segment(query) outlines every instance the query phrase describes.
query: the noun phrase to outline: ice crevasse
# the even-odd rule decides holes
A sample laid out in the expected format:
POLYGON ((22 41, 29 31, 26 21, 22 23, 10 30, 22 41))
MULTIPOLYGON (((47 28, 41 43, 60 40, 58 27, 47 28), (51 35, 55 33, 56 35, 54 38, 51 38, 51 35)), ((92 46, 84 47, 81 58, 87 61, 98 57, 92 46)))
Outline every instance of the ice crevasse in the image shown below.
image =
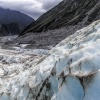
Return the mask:
MULTIPOLYGON (((0 100, 100 100, 100 20, 99 20, 84 28, 80 30, 79 30, 72 35, 68 37, 53 48, 47 56, 39 61, 37 64, 33 65, 30 66, 32 67, 28 67, 25 69, 21 69, 26 66, 24 63, 20 65, 18 72, 19 73, 14 74, 14 72, 10 71, 9 71, 9 75, 8 73, 4 74, 3 72, 12 68, 8 66, 7 69, 0 68, 0 100)), ((29 61, 28 63, 32 64, 34 63, 30 62, 30 59, 26 59, 26 61, 29 61)), ((16 63, 12 65, 17 67, 16 63)))

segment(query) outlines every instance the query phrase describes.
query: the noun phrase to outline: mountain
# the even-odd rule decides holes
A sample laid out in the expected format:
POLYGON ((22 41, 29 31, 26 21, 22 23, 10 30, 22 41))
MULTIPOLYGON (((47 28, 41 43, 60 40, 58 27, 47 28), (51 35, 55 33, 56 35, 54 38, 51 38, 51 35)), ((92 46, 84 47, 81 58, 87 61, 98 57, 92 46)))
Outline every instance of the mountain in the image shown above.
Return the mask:
POLYGON ((100 19, 100 0, 68 0, 64 0, 61 2, 56 6, 38 18, 35 22, 31 24, 27 27, 25 29, 19 36, 19 37, 16 42, 21 43, 32 43, 34 47, 46 46, 51 45, 55 45, 65 38, 66 37, 72 34, 76 31, 88 25, 94 21, 100 19))
POLYGON ((54 47, 47 55, 42 57, 41 55, 37 57, 36 54, 34 56, 34 50, 23 50, 23 49, 15 51, 13 50, 5 50, 0 49, 0 55, 1 53, 0 60, 1 65, 0 70, 0 99, 3 100, 100 100, 100 20, 99 20, 84 28, 71 35, 54 47))
MULTIPOLYGON (((25 14, 15 10, 17 10, 3 9, 3 8, 0 8, 0 25, 4 25, 8 27, 11 27, 12 24, 14 24, 15 27, 15 23, 17 25, 17 28, 16 29, 18 29, 18 27, 20 27, 20 30, 18 30, 18 32, 20 31, 21 32, 24 28, 33 22, 34 22, 34 19, 25 14), (9 26, 10 25, 10 26, 9 26)), ((12 28, 11 31, 12 31, 12 28)), ((15 28, 13 30, 14 30, 15 28)), ((18 34, 18 33, 17 33, 18 34)))
POLYGON ((20 26, 16 23, 13 22, 9 24, 4 24, 0 25, 0 36, 14 35, 18 35, 21 31, 20 26))
POLYGON ((65 26, 69 27, 67 26, 77 25, 78 23, 82 24, 87 25, 96 20, 100 18, 100 0, 69 0, 71 1, 67 0, 63 0, 63 1, 53 8, 38 18, 34 24, 29 27, 26 28, 25 31, 23 31, 20 35, 24 34, 28 32, 40 32, 50 30, 57 29, 65 26))

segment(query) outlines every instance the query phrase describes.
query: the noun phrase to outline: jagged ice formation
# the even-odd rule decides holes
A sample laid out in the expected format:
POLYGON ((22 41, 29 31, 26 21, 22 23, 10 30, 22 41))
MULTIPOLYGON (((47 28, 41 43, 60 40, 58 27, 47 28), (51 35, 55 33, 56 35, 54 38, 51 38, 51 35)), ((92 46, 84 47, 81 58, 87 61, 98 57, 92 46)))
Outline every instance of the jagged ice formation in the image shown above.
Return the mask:
POLYGON ((68 37, 51 50, 45 58, 39 59, 38 63, 33 64, 34 60, 30 57, 27 55, 20 54, 21 56, 21 60, 16 59, 15 61, 11 62, 8 60, 8 64, 4 67, 5 61, 1 59, 3 59, 2 52, 0 54, 1 65, 0 70, 0 100, 100 100, 99 95, 100 97, 100 21, 97 21, 92 24, 78 31, 74 34, 68 37), (15 68, 12 66, 16 66, 15 68))

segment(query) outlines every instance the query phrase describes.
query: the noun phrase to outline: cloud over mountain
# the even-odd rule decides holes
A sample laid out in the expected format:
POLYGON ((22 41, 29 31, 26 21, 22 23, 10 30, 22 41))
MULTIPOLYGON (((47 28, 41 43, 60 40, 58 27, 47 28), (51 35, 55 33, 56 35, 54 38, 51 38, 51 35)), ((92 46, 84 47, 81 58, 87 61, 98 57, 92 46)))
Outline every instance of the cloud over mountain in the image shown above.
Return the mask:
POLYGON ((36 19, 42 14, 53 7, 61 1, 63 0, 0 0, 0 7, 7 8, 14 10, 17 10, 22 12, 28 15, 29 15, 35 19, 36 19))

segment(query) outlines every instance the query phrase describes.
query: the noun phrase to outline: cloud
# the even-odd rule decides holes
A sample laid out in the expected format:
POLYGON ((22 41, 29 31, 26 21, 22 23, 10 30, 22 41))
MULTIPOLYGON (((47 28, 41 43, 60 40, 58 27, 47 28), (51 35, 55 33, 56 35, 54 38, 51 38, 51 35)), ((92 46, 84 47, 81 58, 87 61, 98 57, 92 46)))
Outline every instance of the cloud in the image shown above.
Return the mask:
POLYGON ((56 5, 63 0, 44 0, 43 7, 45 10, 49 10, 50 9, 56 5))
POLYGON ((34 18, 35 19, 37 19, 40 15, 44 13, 56 5, 61 1, 63 0, 0 0, 0 7, 7 8, 14 10, 17 10, 22 12, 34 18))

